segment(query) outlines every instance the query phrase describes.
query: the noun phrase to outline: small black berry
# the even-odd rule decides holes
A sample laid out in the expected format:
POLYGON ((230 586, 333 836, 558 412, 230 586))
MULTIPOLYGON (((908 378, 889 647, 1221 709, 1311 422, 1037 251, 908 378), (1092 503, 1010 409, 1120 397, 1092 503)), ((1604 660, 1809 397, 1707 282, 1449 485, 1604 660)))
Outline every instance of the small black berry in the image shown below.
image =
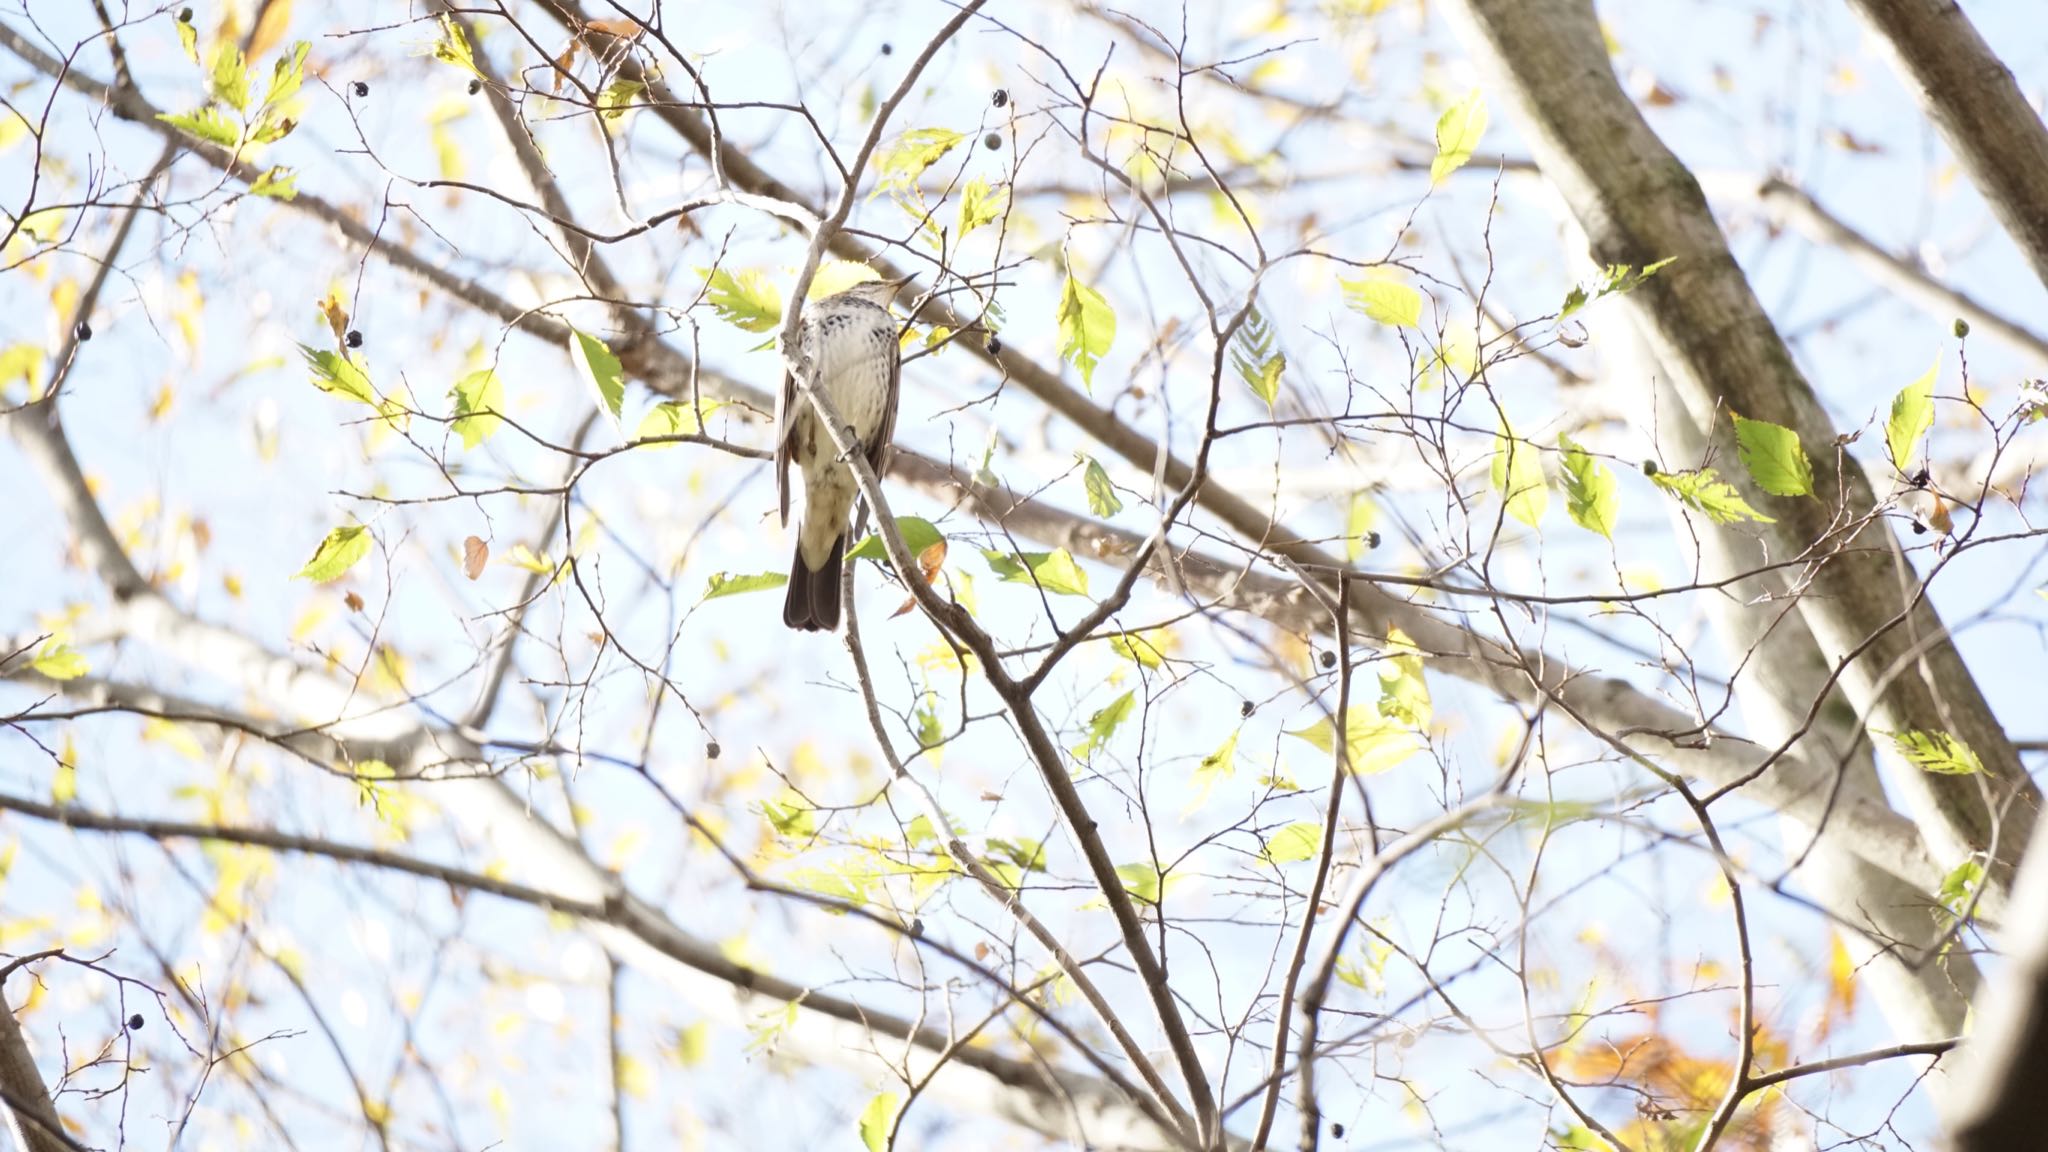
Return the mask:
POLYGON ((1002 108, 1006 106, 1009 100, 1009 94, 1006 89, 997 88, 992 95, 992 106, 996 108, 1002 108))
POLYGON ((360 81, 355 81, 352 86, 352 91, 355 97, 360 98, 366 97, 369 93, 369 87, 366 82, 360 81))
POLYGON ((1240 712, 1241 718, 1248 718, 1255 712, 1255 706, 1253 702, 1248 699, 1241 702, 1240 712))
POLYGON ((473 95, 477 94, 481 90, 482 82, 480 79, 472 79, 468 84, 467 88, 468 94, 473 95))
POLYGON ((1641 463, 1641 470, 1646 477, 1656 477, 1659 473, 1659 468, 1655 461, 1646 459, 1641 463))
POLYGON ((363 336, 359 330, 351 329, 346 332, 345 341, 346 346, 351 349, 360 348, 363 342, 363 336))
POLYGON ((1922 468, 1913 475, 1910 482, 1914 489, 1923 489, 1927 487, 1931 479, 1929 472, 1926 468, 1922 468))
POLYGON ((1956 338, 1961 339, 1966 338, 1970 331, 1970 326, 1966 320, 1958 317, 1954 322, 1953 327, 1953 331, 1956 338))
POLYGON ((93 330, 87 321, 81 319, 74 327, 74 338, 80 342, 89 341, 93 335, 93 330))
POLYGON ((1003 349, 1003 346, 999 338, 995 335, 991 334, 987 339, 985 346, 987 352, 991 355, 1000 355, 1003 349))
POLYGON ((1337 656, 1334 652, 1326 651, 1320 654, 1319 660, 1322 667, 1326 669, 1334 667, 1337 662, 1337 656))
POLYGON ((128 1031, 136 1031, 142 1029, 145 1024, 144 1017, 138 1013, 130 1016, 126 1023, 128 1031))
POLYGON ((924 933, 924 926, 921 918, 914 918, 908 927, 908 934, 914 938, 921 938, 924 933))
POLYGON ((992 131, 986 134, 983 140, 984 147, 992 151, 1002 148, 1003 140, 1001 133, 992 131))
POLYGON ((1381 534, 1376 530, 1372 530, 1367 533, 1365 540, 1368 549, 1375 549, 1381 544, 1381 534))
POLYGON ((880 45, 880 53, 884 56, 888 56, 893 54, 893 44, 885 42, 880 45))
POLYGON ((177 22, 189 25, 193 22, 194 17, 194 13, 192 8, 188 6, 182 9, 177 16, 177 22))
POLYGON ((707 744, 705 753, 708 760, 716 760, 720 757, 722 749, 716 741, 712 741, 707 744))
POLYGON ((1332 1122, 1332 1136, 1339 1139, 1343 1138, 1345 1133, 1345 1129, 1343 1124, 1339 1122, 1332 1122))

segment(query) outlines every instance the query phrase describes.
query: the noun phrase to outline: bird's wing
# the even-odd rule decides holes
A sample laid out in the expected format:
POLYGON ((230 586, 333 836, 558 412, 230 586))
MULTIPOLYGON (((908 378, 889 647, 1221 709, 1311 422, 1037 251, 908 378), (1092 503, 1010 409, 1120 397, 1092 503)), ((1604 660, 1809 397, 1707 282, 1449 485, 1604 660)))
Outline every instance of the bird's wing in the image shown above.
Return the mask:
POLYGON ((775 415, 775 437, 774 470, 781 526, 786 529, 788 525, 790 501, 789 468, 791 461, 793 442, 792 433, 796 408, 795 378, 786 371, 778 397, 775 415))
POLYGON ((867 446, 867 456, 878 481, 884 477, 893 455, 893 440, 897 419, 900 392, 901 354, 900 343, 893 325, 888 331, 888 354, 890 362, 886 395, 880 422, 873 441, 867 446))

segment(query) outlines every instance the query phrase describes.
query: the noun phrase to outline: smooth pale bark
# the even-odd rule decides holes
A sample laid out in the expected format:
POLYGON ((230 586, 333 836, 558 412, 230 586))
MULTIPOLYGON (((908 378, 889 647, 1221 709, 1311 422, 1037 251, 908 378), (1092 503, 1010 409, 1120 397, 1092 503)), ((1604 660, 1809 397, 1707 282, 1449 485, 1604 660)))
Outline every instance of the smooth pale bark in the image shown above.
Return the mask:
MULTIPOLYGON (((1787 856, 1803 860, 1791 880, 1842 924, 1842 937, 1863 986, 1869 990, 1898 1042, 1944 1039, 1961 1034, 1981 977, 1972 956, 1960 948, 1936 963, 1924 959, 1940 941, 1947 921, 1928 889, 1917 889, 1858 857, 1850 848, 1853 832, 1831 818, 1821 828, 1788 815, 1779 821, 1787 856)), ((1869 743, 1859 740, 1854 713, 1840 693, 1826 687, 1827 668, 1800 614, 1788 611, 1782 574, 1770 573, 1742 580, 1704 601, 1728 666, 1742 665, 1733 689, 1749 732, 1775 746, 1797 734, 1814 700, 1829 697, 1795 749, 1815 763, 1843 763, 1842 795, 1883 800, 1869 743)), ((1687 419, 1625 310, 1610 302, 1598 306, 1606 321, 1596 330, 1608 389, 1644 397, 1637 427, 1656 429, 1658 451, 1668 459, 1696 459, 1705 445, 1701 431, 1687 419)), ((1700 576, 1719 580, 1739 575, 1747 540, 1736 532, 1697 519, 1677 525, 1680 539, 1698 540, 1700 576)), ((1954 1089, 1948 1061, 1934 1064, 1924 1082, 1938 1103, 1954 1089)))
MULTIPOLYGON (((1994 213, 2043 282, 2048 286, 2048 130, 2009 70, 1987 44, 1955 0, 1850 0, 1850 4, 1890 46, 1905 79, 1994 213)), ((2023 52, 2038 51, 2039 5, 2034 4, 2035 43, 2020 46, 2023 52)))
POLYGON ((1942 730, 1972 746, 1988 769, 1982 776, 1943 776, 1905 768, 1890 775, 1937 858, 1951 867, 1990 851, 1992 883, 2007 884, 2035 821, 2040 797, 1933 608, 1915 594, 1913 567, 1882 520, 1848 534, 1875 506, 1860 467, 1836 468, 1835 432, 1728 248, 1695 178, 1652 131, 1617 83, 1590 0, 1447 0, 1446 9, 1498 95, 1516 104, 1539 167, 1563 195, 1599 263, 1644 266, 1667 258, 1676 261, 1624 298, 1696 426, 1711 429, 1716 458, 1741 482, 1730 412, 1795 429, 1815 461, 1815 499, 1770 497, 1750 488, 1749 502, 1777 520, 1759 525, 1741 563, 1814 555, 1826 558, 1798 600, 1800 612, 1829 664, 1846 661, 1839 684, 1869 730, 1942 730))
POLYGON ((1976 1034, 1962 1049, 1959 1087, 1948 1113, 1954 1152, 2030 1152, 2043 1146, 2042 1087, 2048 1084, 2048 822, 2037 833, 2014 891, 2016 907, 2025 911, 2001 937, 2005 958, 2003 967, 1977 999, 1976 1034))
POLYGON ((73 1146, 62 1137, 61 1122, 11 1007, 0 1001, 0 1116, 4 1116, 14 1152, 67 1152, 73 1146))

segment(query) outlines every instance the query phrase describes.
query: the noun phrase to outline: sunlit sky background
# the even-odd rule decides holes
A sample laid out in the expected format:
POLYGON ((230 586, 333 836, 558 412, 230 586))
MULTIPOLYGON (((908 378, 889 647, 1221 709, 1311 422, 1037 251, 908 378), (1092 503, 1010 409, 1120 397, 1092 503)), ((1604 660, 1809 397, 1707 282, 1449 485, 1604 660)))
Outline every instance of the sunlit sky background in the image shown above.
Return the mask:
MULTIPOLYGON (((517 420, 560 442, 591 410, 564 354, 444 303, 302 220, 251 200, 200 219, 212 171, 189 159, 176 169, 177 229, 147 219, 125 253, 63 404, 70 436, 110 515, 177 601, 278 647, 318 645, 358 663, 379 618, 434 716, 460 714, 476 685, 461 676, 526 574, 506 562, 464 581, 458 542, 475 533, 500 557, 535 533, 544 509, 502 497, 389 506, 359 497, 440 498, 448 485, 433 462, 307 385, 294 344, 331 344, 313 304, 337 284, 351 301, 373 379, 435 406, 476 345, 495 361, 517 420), (381 551, 340 586, 289 580, 325 532, 351 516, 376 524, 381 551), (197 516, 212 534, 202 554, 185 526, 197 516)), ((581 693, 543 686, 508 700, 496 730, 636 759, 751 847, 773 764, 827 806, 864 802, 884 780, 839 645, 781 629, 778 593, 696 604, 711 573, 782 571, 789 560, 765 467, 687 447, 608 460, 582 482, 577 525, 600 523, 590 577, 604 588, 607 627, 704 710, 708 734, 670 700, 650 733, 644 678, 612 655, 581 693)), ((534 913, 475 897, 457 914, 435 888, 285 859, 260 941, 312 957, 307 981, 361 1076, 380 1086, 408 1041, 445 1068, 464 1147, 592 1147, 606 1108, 602 954, 534 913), (424 996, 411 1037, 392 1006, 424 996)), ((1873 44, 1837 2, 1602 4, 1623 77, 1671 145, 1699 171, 1789 174, 1839 216, 2012 317, 2037 321, 2048 301, 1873 44)), ((314 42, 307 116, 272 161, 297 167, 300 188, 349 204, 395 204, 386 233, 526 304, 565 293, 536 228, 503 206, 423 188, 452 142, 470 179, 524 195, 516 168, 464 72, 409 54, 433 38, 409 4, 302 4, 291 34, 314 42)), ((1438 104, 1476 81, 1436 15, 1406 1, 1335 36, 1310 3, 1268 27, 1274 5, 1196 3, 1185 10, 1193 60, 1288 42, 1274 84, 1310 102, 1349 92, 1360 122, 1310 125, 1286 136, 1284 166, 1345 178, 1303 182, 1265 211, 1274 220, 1314 212, 1322 248, 1369 260, 1390 246, 1428 180, 1382 160, 1426 155, 1438 104)), ((1274 768, 1313 789, 1329 775, 1320 753, 1280 734, 1320 715, 1229 633, 1188 627, 1184 654, 1215 665, 1166 692, 1100 756, 1127 774, 1142 745, 1157 849, 1168 861, 1243 815, 1274 768), (1180 814, 1193 766, 1230 736, 1243 697, 1262 705, 1239 733, 1240 769, 1197 814, 1180 814)), ((906 1010, 888 979, 918 977, 906 947, 878 933, 739 890, 638 781, 599 763, 572 774, 587 844, 685 925, 776 970, 906 1010)), ((863 91, 888 88, 949 8, 917 3, 668 4, 668 16, 723 102, 804 100, 844 150, 859 140, 863 91)), ((623 1033, 656 1089, 627 1105, 635 1147, 699 1132, 708 1147, 856 1148, 852 1116, 879 1084, 832 1068, 770 1081, 739 1029, 709 1030, 710 1059, 686 1068, 673 1049, 699 1012, 649 980, 626 981, 623 1033)), ((1879 294, 1840 256, 1768 234, 1749 205, 1722 204, 1739 255, 1841 428, 1860 427, 1939 354, 1944 395, 1961 390, 1950 325, 1879 294)), ((1697 958, 1729 955, 1705 860, 1608 829, 1553 848, 1545 895, 1596 875, 1531 948, 1563 970, 1549 1009, 1570 1009, 1601 941, 1646 973, 1642 993, 1683 986, 1697 958)), ((0 948, 120 946, 112 966, 160 982, 157 961, 133 934, 95 935, 80 890, 136 910, 179 971, 229 972, 247 944, 199 923, 195 890, 146 845, 115 846, 6 817, 0 841, 21 846, 3 890, 0 948)), ((991 405, 992 370, 954 350, 908 370, 898 435, 921 451, 974 464, 997 427, 996 473, 1065 507, 1086 508, 1071 452, 1090 446, 1014 387, 991 405)), ((1399 1087, 1326 1077, 1326 1114, 1352 1128, 1350 1147, 1537 1147, 1543 1117, 1497 1086, 1512 1075, 1469 1039, 1439 1038, 1385 1058, 1425 1092, 1439 1132, 1416 1126, 1399 1087)), ((1188 453, 1200 413, 1184 379, 1158 404, 1159 360, 1140 358, 1160 318, 1197 319, 1181 276, 1158 249, 1084 227, 1070 249, 1122 312, 1118 344, 1095 374, 1093 396, 1188 453)), ((989 26, 972 26, 934 62, 897 124, 1006 132, 1004 149, 965 152, 965 175, 1002 179, 1058 78, 1043 57, 989 26), (989 100, 997 86, 1012 94, 1022 133, 989 100)), ((1221 921, 1255 911, 1258 839, 1240 831, 1203 850, 1170 895, 1213 951, 1170 943, 1198 1011, 1234 1020, 1269 969, 1274 931, 1221 921)), ((1369 385, 1398 389, 1407 369, 1392 337, 1344 309, 1331 264, 1297 260, 1266 282, 1294 386, 1342 406, 1335 342, 1369 385)), ((105 597, 65 555, 66 528, 37 477, 11 445, 0 449, 0 634, 37 635, 39 618, 105 597)), ((918 769, 974 834, 1050 839, 1060 880, 1082 879, 1006 726, 985 721, 918 769)), ((218 764, 111 719, 77 726, 80 803, 128 813, 198 817, 218 764)), ((642 302, 686 304, 717 249, 786 283, 801 243, 747 212, 723 210, 605 252, 642 302)), ((1508 714, 1460 681, 1433 675, 1441 765, 1422 758, 1373 784, 1380 819, 1404 826, 1490 779, 1508 714)), ((1527 178, 1506 178, 1492 224, 1497 300, 1524 319, 1553 311, 1573 281, 1551 209, 1527 178)), ((350 785, 250 751, 236 816, 357 840, 387 835, 350 785)), ((2028 595, 1960 641, 2015 736, 2037 738, 2044 604, 2028 595)), ((952 717, 961 706, 946 672, 918 663, 936 635, 867 569, 860 603, 885 703, 907 713, 930 685, 952 717)), ((1827 927, 1799 907, 1763 900, 1758 931, 1774 1021, 1793 1034, 1817 1012, 1827 927)), ((241 1032, 296 1031, 259 1047, 258 1063, 348 1114, 356 1105, 304 1006, 269 972, 241 1032)), ((1494 183, 1475 163, 1420 209, 1412 258, 1446 281, 1476 270, 1494 183)), ((1036 226, 1010 252, 1040 254, 1003 292, 1004 341, 1053 364, 1059 200, 1024 201, 1036 226)), ((940 519, 998 634, 1019 645, 1049 637, 1036 596, 989 573, 972 520, 905 490, 896 511, 940 519)), ((637 112, 619 139, 624 193, 643 217, 699 187, 703 162, 637 112)), ((1502 570, 1517 587, 1610 586, 1614 570, 1553 497, 1540 575, 1525 548, 1502 570)), ((587 121, 561 118, 538 129, 574 202, 597 227, 623 224, 587 121)), ((1139 681, 1129 664, 1094 646, 1049 684, 1042 704, 1076 741, 1090 714, 1139 681)), ((161 141, 69 98, 56 153, 135 176, 161 141)), ((1104 60, 1112 36, 1065 5, 1008 1, 988 9, 1087 74, 1104 60)), ((168 110, 198 102, 202 83, 161 16, 124 36, 139 85, 168 110)), ((726 118, 753 158, 809 194, 831 187, 807 137, 770 112, 726 118)), ((1622 466, 1624 569, 1682 578, 1661 498, 1622 466)), ((1983 551, 1952 566, 1934 597, 1952 622, 2004 600, 2036 552, 1983 551)), ((1369 910, 1424 944, 1457 860, 1447 852, 1407 865, 1369 910)), ((1967 9, 2031 94, 2048 82, 2037 3, 2015 0, 1967 9)), ((553 482, 558 464, 506 430, 475 454, 419 428, 476 485, 553 482)), ((534 647, 519 672, 540 683, 592 676, 588 614, 549 598, 533 624, 570 666, 534 647)), ((703 310, 672 341, 763 390, 775 386, 775 357, 703 310)), ((1872 1127, 1907 1088, 1914 1069, 1894 1062, 1807 1098, 1854 1130, 1872 1127)), ((1436 494, 1386 496, 1385 545, 1367 564, 1397 570, 1444 540, 1436 494)), ((106 986, 65 975, 32 1028, 101 1037, 115 1012, 106 986)), ((0 277, 0 343, 55 341, 44 278, 0 277)), ((1553 430, 1565 414, 1548 373, 1521 361, 1493 378, 1519 428, 1553 430)), ((1187 111, 1268 152, 1280 127, 1243 98, 1195 84, 1187 111)), ((189 1056, 164 1047, 130 1125, 147 1144, 194 1072, 189 1056)), ((93 670, 233 699, 181 675, 172 654, 97 648, 93 670)), ((2042 368, 1981 337, 1968 345, 1971 382, 2002 398, 2042 368)), ((52 765, 20 736, 0 733, 0 789, 45 797, 52 765)), ((1148 115, 1162 115, 1159 63, 1118 45, 1106 76, 1148 115)), ((1674 1026, 1708 1055, 1727 1052, 1726 994, 1673 1010, 1674 1026)), ((910 1130, 965 1123, 929 1146, 1029 1146, 1029 1137, 932 1108, 910 1130)), ((1140 811, 1104 789, 1091 792, 1120 860, 1146 854, 1140 811)), ((925 920, 967 947, 1001 921, 991 905, 962 895, 925 920)), ((1512 928, 1497 876, 1457 892, 1450 914, 1512 928)), ((1088 952, 1111 942, 1107 919, 1055 893, 1043 900, 1088 952)), ((45 0, 27 12, 61 46, 90 31, 87 5, 45 0)), ((1282 520, 1337 535, 1342 499, 1288 492, 1282 520)), ((1580 632, 1553 628, 1554 649, 1623 676, 1641 670, 1580 632)), ((1104 458, 1125 497, 1120 526, 1149 530, 1145 471, 1104 458)), ((1559 778, 1566 793, 1605 801, 1640 778, 1598 765, 1559 778)), ((1022 185, 1083 177, 1057 134, 1023 170, 1022 185)), ((1275 441, 1246 435, 1220 461, 1271 486, 1275 441)), ((301 1148, 360 1147, 316 1123, 323 1105, 285 1103, 301 1148)), ((1868 1002, 1828 1042, 1840 1053, 1888 1042, 1868 1002)), ((426 822, 409 851, 478 864, 446 824, 426 822)), ((1508 104, 1496 97, 1484 150, 1526 157, 1508 104)), ((1315 792, 1263 802, 1258 829, 1317 816, 1315 792)), ((1507 980, 1482 972, 1468 986, 1501 1026, 1513 1020, 1507 980)), ((222 1113, 248 1109, 225 1085, 199 1113, 206 1140, 229 1141, 222 1113)), ((1762 862, 1778 850, 1774 823, 1737 818, 1741 850, 1762 862)), ((0 199, 20 203, 29 151, 0 153, 0 199)), ((855 225, 893 233, 904 218, 885 196, 862 204, 855 225)), ((1646 429, 1613 430, 1603 444, 1625 462, 1650 454, 1646 429)), ((1184 197, 1188 225, 1237 240, 1202 197, 1184 197)), ((400 1120, 440 1109, 416 1082, 393 1105, 400 1120)), ((1288 439, 1285 466, 1329 464, 1310 438, 1288 439)), ((1149 624, 1172 608, 1148 586, 1126 621, 1149 624)), ((1133 2, 1128 12, 1172 28, 1182 6, 1133 2)), ((1924 1136, 1929 1114, 1917 1099, 1896 1114, 1900 1132, 1924 1136)), ((1701 630, 1691 601, 1661 610, 1688 637, 1701 630)), ((1256 1078, 1237 1051, 1225 1099, 1256 1078)), ((535 806, 562 818, 561 790, 542 783, 535 806)), ((1557 354, 1591 374, 1601 347, 1591 347, 1557 354)), ((603 310, 579 303, 564 313, 602 331, 603 310)), ((96 215, 76 243, 92 252, 108 231, 96 215)), ((737 440, 762 443, 761 426, 719 422, 737 440)), ((1235 391, 1228 415, 1254 420, 1256 400, 1235 391)), ((873 811, 836 831, 888 832, 873 811)), ((105 53, 86 50, 79 67, 105 78, 105 53)), ((188 846, 177 855, 199 877, 210 865, 188 846)), ((0 711, 32 699, 0 684, 0 711)), ((502 68, 512 37, 483 41, 502 68)), ((634 389, 625 428, 653 399, 634 389)), ((1392 973, 1386 1003, 1416 987, 1392 973)))

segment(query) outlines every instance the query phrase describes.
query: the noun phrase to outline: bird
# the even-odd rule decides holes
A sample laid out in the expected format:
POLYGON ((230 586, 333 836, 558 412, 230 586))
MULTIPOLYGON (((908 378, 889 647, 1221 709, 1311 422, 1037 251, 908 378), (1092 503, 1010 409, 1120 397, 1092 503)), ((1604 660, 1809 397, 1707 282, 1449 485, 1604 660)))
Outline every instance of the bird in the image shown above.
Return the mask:
MULTIPOLYGON (((889 465, 898 406, 900 370, 899 328, 888 304, 911 277, 868 281, 810 303, 804 310, 797 332, 797 368, 813 388, 821 390, 850 431, 879 479, 889 465)), ((790 506, 789 468, 793 461, 803 474, 804 499, 784 604, 784 625, 799 631, 837 631, 840 617, 839 585, 850 515, 857 493, 856 477, 811 403, 798 389, 796 376, 786 371, 777 406, 775 468, 781 523, 787 529, 790 506)))

